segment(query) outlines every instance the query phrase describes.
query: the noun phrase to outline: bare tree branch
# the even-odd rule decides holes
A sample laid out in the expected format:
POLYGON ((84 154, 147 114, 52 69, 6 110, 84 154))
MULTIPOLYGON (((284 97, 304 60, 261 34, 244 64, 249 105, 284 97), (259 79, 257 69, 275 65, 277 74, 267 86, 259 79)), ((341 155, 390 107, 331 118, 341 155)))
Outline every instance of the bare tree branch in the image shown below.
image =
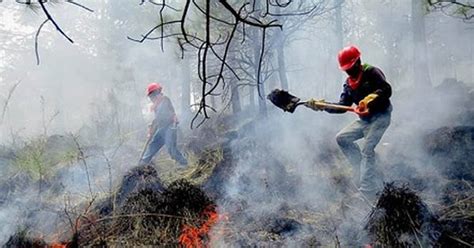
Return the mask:
POLYGON ((35 52, 37 63, 38 66, 40 63, 40 58, 39 54, 38 41, 39 35, 43 27, 50 19, 47 19, 43 21, 43 22, 39 27, 35 35, 35 52))
POLYGON ((88 183, 88 187, 91 199, 94 199, 94 195, 92 189, 92 188, 89 171, 88 166, 86 160, 85 154, 77 138, 74 134, 71 133, 70 135, 72 138, 77 148, 79 153, 78 155, 79 155, 78 159, 83 163, 86 175, 87 183, 88 183))
POLYGON ((474 18, 474 5, 471 1, 467 1, 463 2, 462 0, 448 0, 450 1, 442 0, 425 0, 434 10, 438 10, 447 15, 453 17, 462 19, 469 22, 474 18))
MULTIPOLYGON (((41 1, 38 1, 41 8, 43 12, 46 16, 46 20, 43 21, 38 28, 36 33, 35 36, 35 52, 37 63, 38 66, 40 63, 40 59, 38 45, 38 38, 43 27, 46 23, 50 21, 55 27, 58 32, 67 39, 70 43, 74 43, 74 41, 67 35, 65 33, 60 27, 49 12, 45 5, 45 1, 39 0, 41 1)), ((65 2, 81 8, 85 10, 90 12, 94 12, 93 10, 87 7, 72 0, 69 0, 65 2)), ((30 6, 33 6, 31 2, 26 2, 23 4, 26 4, 30 6)))
POLYGON ((67 35, 65 33, 60 27, 57 23, 53 18, 47 9, 43 1, 39 1, 40 6, 47 18, 48 19, 50 20, 53 25, 54 25, 58 32, 60 32, 70 43, 74 43, 74 41, 67 35))
MULTIPOLYGON (((135 39, 128 36, 127 37, 129 40, 137 42, 142 43, 155 31, 163 26, 173 24, 181 24, 181 20, 174 20, 176 21, 171 21, 164 23, 162 23, 156 26, 149 30, 146 34, 142 35, 142 38, 140 39, 135 39)), ((163 37, 165 36, 160 36, 163 37)))
POLYGON ((261 88, 261 79, 260 74, 261 76, 261 71, 265 49, 265 48, 266 28, 263 28, 262 33, 262 38, 259 61, 258 66, 257 75, 256 73, 257 81, 257 90, 261 98, 264 99, 264 96, 262 95, 261 88))
MULTIPOLYGON (((162 49, 165 38, 175 38, 181 50, 181 57, 184 57, 184 51, 189 47, 196 51, 198 77, 201 83, 199 102, 193 105, 197 110, 191 122, 191 128, 201 125, 209 116, 208 109, 216 110, 207 103, 207 97, 213 97, 228 92, 226 81, 235 79, 239 81, 243 80, 247 77, 255 81, 251 84, 257 87, 261 100, 263 96, 263 83, 271 77, 275 71, 271 63, 265 63, 266 56, 271 56, 272 53, 266 50, 273 49, 275 33, 269 31, 268 28, 282 28, 287 19, 291 17, 310 19, 322 12, 325 7, 324 0, 314 2, 287 0, 265 0, 263 7, 255 0, 241 3, 224 0, 212 1, 208 0, 200 2, 193 0, 182 1, 182 10, 179 18, 172 21, 166 21, 163 17, 168 6, 166 0, 152 3, 160 7, 160 23, 138 38, 127 37, 129 40, 142 43, 148 40, 160 40, 162 49), (238 48, 233 51, 232 46, 234 38, 241 40, 241 47, 257 44, 260 48, 250 63, 244 63, 244 66, 230 64, 228 60, 228 53, 240 53, 238 48), (202 32, 189 33, 191 26, 187 25, 195 16, 189 13, 197 13, 203 17, 202 32), (261 32, 262 36, 257 38, 252 35, 261 32), (161 30, 159 35, 153 35, 156 30, 161 30), (245 29, 251 29, 256 31, 247 33, 245 29), (284 9, 284 11, 274 11, 278 8, 284 9), (179 28, 173 25, 179 23, 179 28), (217 89, 222 85, 222 91, 217 89)), ((299 26, 295 25, 291 28, 296 30, 299 26)), ((233 62, 240 63, 233 57, 233 62)), ((142 0, 140 4, 144 4, 145 0, 142 0)), ((248 61, 247 58, 240 61, 248 61)))
POLYGON ((90 12, 94 12, 95 11, 83 5, 71 0, 69 0, 65 2, 72 4, 81 8, 85 10, 90 12))
POLYGON ((20 80, 10 88, 2 110, 2 112, 0 124, 2 124, 4 120, 5 115, 8 107, 8 105, 13 94, 16 88, 18 87, 22 80, 20 80))

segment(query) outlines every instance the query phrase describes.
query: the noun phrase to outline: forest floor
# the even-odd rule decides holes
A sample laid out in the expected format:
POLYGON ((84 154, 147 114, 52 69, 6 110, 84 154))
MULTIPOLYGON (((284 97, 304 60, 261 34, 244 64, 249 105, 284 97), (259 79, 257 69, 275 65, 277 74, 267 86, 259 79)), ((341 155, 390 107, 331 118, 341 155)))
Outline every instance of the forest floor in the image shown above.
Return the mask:
MULTIPOLYGON (((134 165, 140 151, 135 146, 125 145, 108 152, 97 146, 82 146, 72 137, 55 135, 33 141, 18 149, 3 146, 0 152, 1 178, 0 216, 8 225, 0 229, 0 233, 7 247, 71 247, 96 245, 101 246, 150 246, 159 245, 195 247, 212 246, 260 246, 353 247, 370 244, 376 247, 438 246, 443 247, 472 247, 474 240, 474 126, 471 107, 460 112, 454 124, 427 130, 418 141, 422 159, 407 155, 404 144, 410 141, 407 136, 394 144, 389 151, 382 146, 378 160, 386 183, 375 202, 369 203, 357 195, 357 190, 351 176, 352 172, 335 146, 322 145, 326 138, 307 145, 320 147, 319 151, 308 163, 318 167, 302 176, 299 165, 292 164, 265 144, 278 142, 282 137, 275 134, 283 127, 276 125, 262 134, 261 127, 266 123, 250 118, 235 125, 231 117, 211 121, 182 140, 180 145, 187 154, 190 166, 182 167, 169 158, 164 148, 150 166, 138 167, 134 165)), ((469 95, 465 101, 473 101, 469 95)))

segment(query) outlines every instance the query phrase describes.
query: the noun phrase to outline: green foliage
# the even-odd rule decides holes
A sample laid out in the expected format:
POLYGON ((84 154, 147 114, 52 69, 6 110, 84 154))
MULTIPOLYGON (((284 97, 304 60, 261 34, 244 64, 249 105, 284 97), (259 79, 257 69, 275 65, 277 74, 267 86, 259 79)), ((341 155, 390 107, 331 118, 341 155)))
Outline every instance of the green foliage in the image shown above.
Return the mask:
POLYGON ((23 148, 18 154, 14 164, 18 168, 23 171, 27 173, 35 180, 39 179, 48 173, 50 173, 46 169, 46 163, 43 155, 44 153, 45 143, 46 143, 44 139, 38 139, 32 141, 23 148))
POLYGON ((55 170, 59 167, 60 164, 67 164, 77 159, 78 150, 72 146, 63 146, 59 147, 51 146, 45 138, 41 137, 32 140, 17 152, 16 158, 14 162, 15 167, 22 171, 27 173, 33 180, 37 180, 48 177, 53 175, 55 170))
POLYGON ((56 153, 52 155, 53 156, 49 158, 49 163, 54 165, 55 164, 67 164, 76 161, 78 157, 78 150, 75 148, 67 148, 67 149, 56 153))

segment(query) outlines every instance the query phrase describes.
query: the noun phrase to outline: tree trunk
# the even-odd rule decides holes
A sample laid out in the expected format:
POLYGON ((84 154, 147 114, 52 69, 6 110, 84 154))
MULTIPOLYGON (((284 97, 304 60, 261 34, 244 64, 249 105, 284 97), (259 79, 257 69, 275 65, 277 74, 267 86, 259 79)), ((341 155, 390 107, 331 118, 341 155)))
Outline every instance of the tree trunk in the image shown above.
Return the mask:
MULTIPOLYGON (((286 31, 282 30, 276 35, 277 37, 277 43, 276 48, 277 52, 278 74, 280 80, 281 88, 287 90, 289 90, 289 82, 288 82, 286 66, 285 59, 285 32, 286 31)), ((281 8, 277 8, 276 11, 277 14, 281 14, 281 8)))
POLYGON ((342 10, 342 6, 344 2, 344 0, 335 0, 336 9, 335 10, 335 23, 336 37, 337 41, 336 45, 338 49, 337 50, 341 49, 343 46, 344 41, 343 40, 343 32, 344 34, 343 27, 342 10))
POLYGON ((190 108, 191 102, 190 98, 191 92, 191 74, 190 63, 191 63, 190 59, 185 59, 182 61, 181 70, 182 77, 181 86, 181 93, 182 91, 181 100, 181 113, 183 118, 185 118, 191 113, 190 108))
MULTIPOLYGON (((239 88, 238 84, 238 80, 231 75, 230 74, 231 78, 230 82, 231 92, 231 100, 230 98, 233 115, 234 114, 236 114, 240 112, 242 108, 241 107, 241 102, 239 88)), ((229 51, 229 55, 228 63, 235 68, 237 67, 237 66, 234 61, 235 61, 235 56, 238 51, 237 51, 233 49, 229 51)))
POLYGON ((207 99, 211 100, 209 101, 206 100, 206 102, 209 106, 217 111, 218 109, 217 103, 216 101, 216 97, 212 95, 210 95, 207 99))
POLYGON ((267 114, 267 109, 266 102, 265 91, 263 83, 262 83, 259 85, 260 89, 260 95, 258 96, 259 108, 259 112, 261 116, 266 116, 267 114))
POLYGON ((233 114, 236 114, 240 112, 241 110, 241 106, 240 95, 237 84, 236 80, 232 80, 230 88, 231 86, 231 102, 233 114))
POLYGON ((285 58, 284 47, 284 43, 283 32, 278 39, 277 50, 277 55, 278 69, 278 73, 282 89, 289 90, 289 85, 287 76, 285 58))
POLYGON ((266 116, 267 114, 267 105, 265 95, 265 88, 261 79, 261 70, 259 75, 258 71, 258 67, 260 54, 261 49, 258 49, 258 57, 256 58, 255 73, 255 78, 260 77, 260 80, 256 82, 261 82, 257 85, 258 91, 258 97, 257 95, 258 101, 258 111, 261 116, 266 116))
POLYGON ((249 91, 249 111, 254 111, 255 109, 255 94, 256 96, 255 92, 256 87, 250 86, 248 87, 249 91))
MULTIPOLYGON (((255 40, 253 48, 254 48, 254 64, 255 78, 257 85, 259 95, 258 93, 259 114, 262 116, 266 116, 267 112, 266 104, 265 91, 264 85, 262 81, 261 80, 261 75, 262 71, 260 70, 259 72, 260 60, 260 56, 262 51, 262 47, 261 40, 262 42, 262 37, 259 31, 260 30, 255 30, 255 40)), ((264 63, 262 60, 262 64, 264 63)))
MULTIPOLYGON (((474 82, 474 50, 474 46, 473 42, 471 42, 470 49, 470 68, 471 66, 470 75, 470 81, 471 83, 474 82)), ((474 40, 474 32, 471 32, 471 40, 474 40)))
MULTIPOLYGON (((395 59, 396 50, 394 46, 395 42, 397 44, 399 43, 394 33, 396 32, 389 32, 389 33, 386 38, 386 46, 388 53, 387 59, 388 61, 388 65, 390 65, 388 68, 388 74, 387 72, 389 78, 394 78, 396 77, 395 73, 395 69, 397 66, 397 62, 395 59)), ((393 1, 391 0, 388 5, 390 9, 390 15, 389 17, 392 21, 394 18, 393 9, 394 11, 393 1)), ((394 28, 394 25, 392 25, 388 28, 394 28)))
MULTIPOLYGON (((343 40, 344 34, 343 24, 342 11, 342 4, 343 6, 345 0, 335 0, 335 7, 336 5, 335 14, 335 24, 336 38, 335 51, 334 56, 336 57, 339 51, 343 48, 344 44, 344 38, 343 40)), ((339 73, 336 79, 341 83, 345 80, 345 76, 344 73, 339 73)), ((333 89, 334 89, 334 93, 335 92, 340 89, 340 83, 331 85, 335 85, 330 89, 329 88, 329 92, 333 92, 333 89), (333 88, 335 86, 339 87, 336 89, 333 88)))
POLYGON ((424 8, 424 2, 419 0, 412 0, 412 27, 414 48, 413 55, 414 83, 417 88, 426 88, 431 86, 431 81, 429 73, 427 54, 426 38, 425 31, 424 8))

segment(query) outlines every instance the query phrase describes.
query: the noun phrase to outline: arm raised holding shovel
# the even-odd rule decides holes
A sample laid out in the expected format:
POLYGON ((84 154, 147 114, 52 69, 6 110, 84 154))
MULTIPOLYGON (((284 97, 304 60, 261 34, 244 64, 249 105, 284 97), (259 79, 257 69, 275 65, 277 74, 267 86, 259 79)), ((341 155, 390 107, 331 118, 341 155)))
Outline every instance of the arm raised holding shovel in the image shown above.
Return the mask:
POLYGON ((319 100, 311 99, 301 103, 299 98, 294 96, 283 90, 274 90, 268 95, 268 99, 274 104, 285 111, 293 113, 298 105, 303 105, 316 111, 325 111, 331 113, 341 113, 352 112, 357 114, 359 118, 341 130, 336 136, 336 140, 340 148, 349 162, 353 167, 355 183, 359 188, 359 190, 367 199, 374 200, 377 191, 381 188, 382 180, 376 173, 375 152, 375 147, 380 141, 383 135, 390 124, 392 107, 391 103, 389 99, 392 93, 391 87, 382 71, 378 68, 361 62, 361 53, 357 47, 353 46, 347 46, 338 53, 339 68, 346 72, 348 76, 344 83, 339 102, 337 104, 327 103, 323 100, 319 100), (362 147, 354 142, 363 138, 362 147), (352 107, 355 103, 356 107, 352 107))
POLYGON ((328 103, 321 99, 322 100, 311 99, 307 101, 300 101, 300 98, 296 97, 292 95, 286 91, 278 89, 274 89, 267 97, 274 105, 282 109, 286 112, 293 113, 298 106, 303 105, 316 111, 321 111, 326 110, 329 112, 338 112, 343 113, 347 111, 355 113, 361 116, 367 115, 369 110, 356 107, 356 108, 348 106, 338 104, 328 103))

